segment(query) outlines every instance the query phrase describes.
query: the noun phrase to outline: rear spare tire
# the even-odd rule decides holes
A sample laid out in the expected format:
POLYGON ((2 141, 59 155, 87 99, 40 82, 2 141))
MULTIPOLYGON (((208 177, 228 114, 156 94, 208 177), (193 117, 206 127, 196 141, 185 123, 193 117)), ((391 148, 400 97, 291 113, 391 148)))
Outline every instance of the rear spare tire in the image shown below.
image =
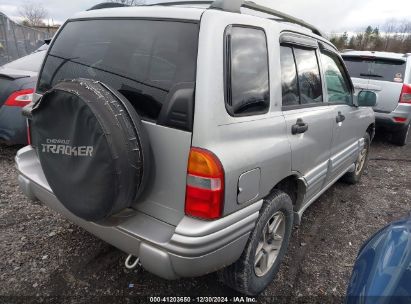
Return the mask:
POLYGON ((102 220, 132 205, 139 198, 146 184, 150 164, 148 139, 139 117, 127 99, 118 92, 99 82, 85 79, 62 81, 45 94, 34 107, 32 111, 32 141, 37 150, 41 165, 48 183, 58 199, 70 212, 83 219, 90 221, 97 221, 102 220))

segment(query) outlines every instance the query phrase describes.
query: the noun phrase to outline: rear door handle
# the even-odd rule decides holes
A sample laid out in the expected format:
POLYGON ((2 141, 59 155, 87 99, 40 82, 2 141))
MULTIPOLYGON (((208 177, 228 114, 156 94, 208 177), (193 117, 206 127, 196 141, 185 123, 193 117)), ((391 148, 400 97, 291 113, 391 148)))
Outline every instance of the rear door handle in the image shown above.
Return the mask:
POLYGON ((339 123, 343 122, 346 118, 341 112, 338 112, 338 114, 336 118, 336 122, 339 123))
POLYGON ((302 134, 308 131, 308 124, 303 121, 302 119, 298 119, 295 125, 292 126, 292 134, 294 135, 298 134, 302 134))

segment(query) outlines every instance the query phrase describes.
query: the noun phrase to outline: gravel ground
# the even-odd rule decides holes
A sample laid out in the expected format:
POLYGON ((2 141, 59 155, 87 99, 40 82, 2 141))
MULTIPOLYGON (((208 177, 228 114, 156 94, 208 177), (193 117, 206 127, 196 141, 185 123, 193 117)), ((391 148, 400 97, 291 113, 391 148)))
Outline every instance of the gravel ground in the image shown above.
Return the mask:
MULTIPOLYGON (((193 279, 188 279, 169 282, 140 269, 132 271, 126 270, 123 265, 126 254, 101 241, 82 229, 72 224, 40 203, 31 203, 20 192, 17 185, 17 175, 14 165, 14 156, 18 148, 0 145, 0 296, 0 302, 35 301, 54 299, 60 302, 83 302, 85 298, 101 303, 128 302, 156 295, 167 296, 235 296, 234 292, 219 283, 215 274, 193 279)), ((386 142, 382 136, 373 142, 368 173, 357 186, 350 186, 338 183, 321 196, 304 214, 302 225, 294 230, 288 254, 277 277, 258 300, 268 302, 274 296, 285 301, 298 298, 304 301, 326 302, 342 301, 356 255, 361 244, 375 232, 388 223, 406 216, 411 211, 411 144, 406 147, 396 147, 386 142)))

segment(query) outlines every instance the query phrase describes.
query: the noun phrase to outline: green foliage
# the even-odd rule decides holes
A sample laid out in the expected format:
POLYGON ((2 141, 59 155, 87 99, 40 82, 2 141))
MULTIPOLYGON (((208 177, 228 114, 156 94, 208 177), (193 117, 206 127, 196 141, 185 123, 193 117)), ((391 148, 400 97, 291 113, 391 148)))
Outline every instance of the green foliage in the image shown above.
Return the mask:
POLYGON ((406 20, 402 21, 394 20, 390 20, 382 27, 377 27, 367 26, 363 32, 359 32, 353 35, 348 35, 346 31, 342 34, 332 36, 331 41, 339 50, 349 49, 358 50, 383 51, 392 52, 411 53, 411 22, 406 20))

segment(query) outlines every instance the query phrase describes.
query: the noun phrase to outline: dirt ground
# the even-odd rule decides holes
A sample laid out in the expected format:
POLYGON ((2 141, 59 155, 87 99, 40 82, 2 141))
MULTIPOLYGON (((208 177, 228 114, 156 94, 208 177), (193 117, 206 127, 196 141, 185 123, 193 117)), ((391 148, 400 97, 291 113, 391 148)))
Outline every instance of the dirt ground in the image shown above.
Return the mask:
MULTIPOLYGON (((40 203, 31 203, 20 192, 17 185, 17 174, 14 165, 14 156, 18 148, 0 145, 0 296, 0 303, 55 300, 59 302, 91 302, 124 303, 149 300, 148 296, 236 296, 234 292, 218 282, 216 274, 194 279, 187 279, 170 282, 159 278, 141 269, 130 271, 123 266, 126 254, 101 241, 82 229, 72 224, 40 203)), ((302 302, 342 302, 355 258, 361 244, 374 233, 388 223, 406 216, 411 210, 411 144, 405 147, 392 146, 381 135, 373 142, 368 172, 359 185, 353 186, 338 183, 321 196, 305 213, 300 227, 294 230, 288 254, 277 277, 257 301, 270 302, 275 299, 293 303, 297 298, 302 302)))

